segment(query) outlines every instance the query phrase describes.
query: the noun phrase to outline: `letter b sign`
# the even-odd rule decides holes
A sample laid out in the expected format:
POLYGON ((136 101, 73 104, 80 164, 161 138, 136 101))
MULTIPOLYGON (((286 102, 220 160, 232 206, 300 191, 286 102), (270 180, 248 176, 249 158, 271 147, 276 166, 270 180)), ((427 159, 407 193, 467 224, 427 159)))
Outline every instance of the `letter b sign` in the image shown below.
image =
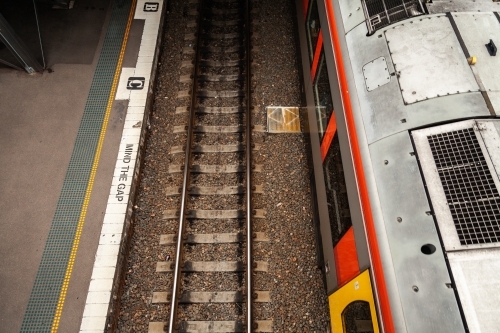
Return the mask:
POLYGON ((144 4, 144 8, 143 11, 146 12, 157 12, 159 8, 159 3, 157 2, 147 2, 144 4))

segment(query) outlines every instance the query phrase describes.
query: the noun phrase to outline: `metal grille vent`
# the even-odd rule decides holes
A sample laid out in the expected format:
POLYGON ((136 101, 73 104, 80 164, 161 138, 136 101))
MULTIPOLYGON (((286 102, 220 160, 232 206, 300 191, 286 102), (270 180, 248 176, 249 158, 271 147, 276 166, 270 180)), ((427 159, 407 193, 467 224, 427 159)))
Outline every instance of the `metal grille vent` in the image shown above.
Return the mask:
POLYGON ((420 0, 362 0, 363 5, 368 28, 370 34, 376 30, 388 25, 407 18, 415 16, 422 15, 424 12, 422 4, 420 0))
POLYGON ((463 245, 491 243, 500 242, 500 196, 488 166, 473 128, 465 129, 427 136, 430 147, 437 169, 460 242, 463 245))

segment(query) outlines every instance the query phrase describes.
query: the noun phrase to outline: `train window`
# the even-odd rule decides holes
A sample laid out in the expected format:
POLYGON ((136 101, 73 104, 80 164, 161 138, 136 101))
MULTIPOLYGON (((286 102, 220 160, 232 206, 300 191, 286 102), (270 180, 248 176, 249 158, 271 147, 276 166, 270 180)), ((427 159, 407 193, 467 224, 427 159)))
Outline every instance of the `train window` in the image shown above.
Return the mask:
POLYGON ((374 332, 373 324, 371 316, 370 307, 369 303, 364 301, 356 301, 349 304, 344 310, 342 314, 342 317, 344 325, 344 333, 369 333, 374 332))
POLYGON ((314 57, 314 53, 318 39, 320 31, 320 27, 319 14, 318 8, 316 0, 309 1, 310 3, 306 23, 306 29, 308 40, 309 51, 310 57, 310 62, 312 63, 314 57))
POLYGON ((342 237, 349 229, 352 225, 350 214, 347 192, 341 157, 340 147, 337 134, 332 141, 327 154, 323 162, 323 169, 325 182, 326 194, 332 241, 334 248, 342 237))
POLYGON ((407 18, 424 14, 423 6, 421 0, 363 0, 362 2, 364 9, 367 24, 370 35, 376 30, 396 22, 407 18))
MULTIPOLYGON (((338 138, 335 136, 327 150, 323 163, 323 168, 325 181, 327 205, 332 235, 332 239, 334 246, 340 241, 341 237, 349 228, 352 224, 350 216, 345 182, 338 138)), ((324 51, 322 49, 315 81, 313 86, 316 109, 318 132, 321 142, 333 113, 333 105, 324 51)))
POLYGON ((333 110, 333 105, 331 97, 331 93, 325 58, 324 54, 324 50, 322 50, 316 76, 316 79, 314 83, 314 94, 317 117, 318 125, 318 131, 321 141, 323 137, 330 118, 332 114, 333 110))

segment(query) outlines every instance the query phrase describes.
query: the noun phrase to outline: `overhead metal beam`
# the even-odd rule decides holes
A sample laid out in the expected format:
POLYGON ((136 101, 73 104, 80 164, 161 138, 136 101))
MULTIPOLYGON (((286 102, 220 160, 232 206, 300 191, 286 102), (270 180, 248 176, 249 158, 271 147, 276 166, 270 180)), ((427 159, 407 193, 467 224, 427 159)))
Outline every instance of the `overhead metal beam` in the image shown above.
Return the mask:
POLYGON ((25 70, 30 74, 36 71, 39 72, 43 72, 43 67, 36 59, 29 50, 2 15, 0 13, 0 40, 10 51, 16 58, 20 63, 25 70))

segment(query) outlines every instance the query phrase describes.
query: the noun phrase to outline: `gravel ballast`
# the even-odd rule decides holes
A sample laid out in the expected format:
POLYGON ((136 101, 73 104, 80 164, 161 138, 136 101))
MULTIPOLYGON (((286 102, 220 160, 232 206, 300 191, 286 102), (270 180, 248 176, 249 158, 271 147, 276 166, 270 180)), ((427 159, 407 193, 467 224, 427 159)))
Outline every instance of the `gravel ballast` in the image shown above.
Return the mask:
MULTIPOLYGON (((263 164, 263 172, 254 174, 254 184, 263 186, 264 194, 253 194, 253 208, 267 210, 266 219, 254 219, 254 232, 263 232, 270 238, 269 242, 254 243, 254 260, 269 262, 269 272, 254 272, 254 290, 270 290, 271 302, 254 304, 254 317, 258 320, 273 320, 273 332, 327 332, 329 323, 328 305, 320 271, 317 267, 315 231, 314 232, 307 155, 308 137, 304 134, 279 134, 253 133, 254 142, 262 144, 253 154, 254 164, 263 164)), ((178 221, 162 219, 163 210, 179 208, 180 198, 166 196, 166 188, 182 185, 182 174, 168 174, 169 165, 184 164, 184 154, 170 154, 170 147, 184 145, 187 139, 184 134, 173 134, 173 127, 187 124, 188 113, 175 114, 176 107, 187 106, 188 98, 177 98, 178 91, 190 89, 188 84, 178 82, 180 75, 190 75, 190 69, 180 67, 183 60, 192 60, 181 51, 190 43, 183 40, 185 35, 195 31, 185 24, 194 18, 188 14, 192 6, 181 0, 168 1, 161 57, 158 70, 154 105, 151 116, 151 129, 146 148, 142 175, 138 193, 133 233, 120 306, 117 332, 148 332, 148 322, 168 321, 170 305, 150 303, 153 292, 171 291, 173 273, 155 273, 157 262, 174 259, 175 247, 159 245, 160 234, 176 234, 178 221)), ((252 43, 254 47, 252 68, 254 89, 252 101, 255 108, 252 116, 254 125, 267 125, 265 106, 301 106, 301 93, 295 9, 293 0, 255 1, 253 17, 256 23, 252 43)), ((201 286, 207 291, 236 289, 240 283, 227 273, 196 274, 191 274, 188 287, 197 289, 201 286)), ((238 228, 238 220, 221 221, 216 227, 190 220, 187 224, 186 231, 196 233, 235 232, 238 228)), ((204 248, 203 252, 186 253, 185 259, 217 260, 225 248, 235 248, 225 245, 212 245, 204 248)), ((204 209, 224 209, 211 203, 213 200, 200 197, 192 204, 204 209)), ((223 116, 225 123, 211 125, 237 125, 238 115, 223 116)), ((194 316, 202 320, 207 308, 219 305, 199 305, 194 316)), ((238 164, 238 154, 229 154, 222 158, 229 164, 238 164)), ((213 164, 209 157, 201 156, 196 164, 213 164)), ((236 207, 238 203, 234 198, 226 197, 226 204, 236 207)), ((198 181, 208 184, 210 176, 199 174, 198 181)), ((223 177, 238 182, 238 175, 228 174, 223 177)), ((235 260, 239 254, 235 252, 224 255, 235 260)), ((245 306, 237 304, 233 307, 241 307, 244 314, 245 306)))

